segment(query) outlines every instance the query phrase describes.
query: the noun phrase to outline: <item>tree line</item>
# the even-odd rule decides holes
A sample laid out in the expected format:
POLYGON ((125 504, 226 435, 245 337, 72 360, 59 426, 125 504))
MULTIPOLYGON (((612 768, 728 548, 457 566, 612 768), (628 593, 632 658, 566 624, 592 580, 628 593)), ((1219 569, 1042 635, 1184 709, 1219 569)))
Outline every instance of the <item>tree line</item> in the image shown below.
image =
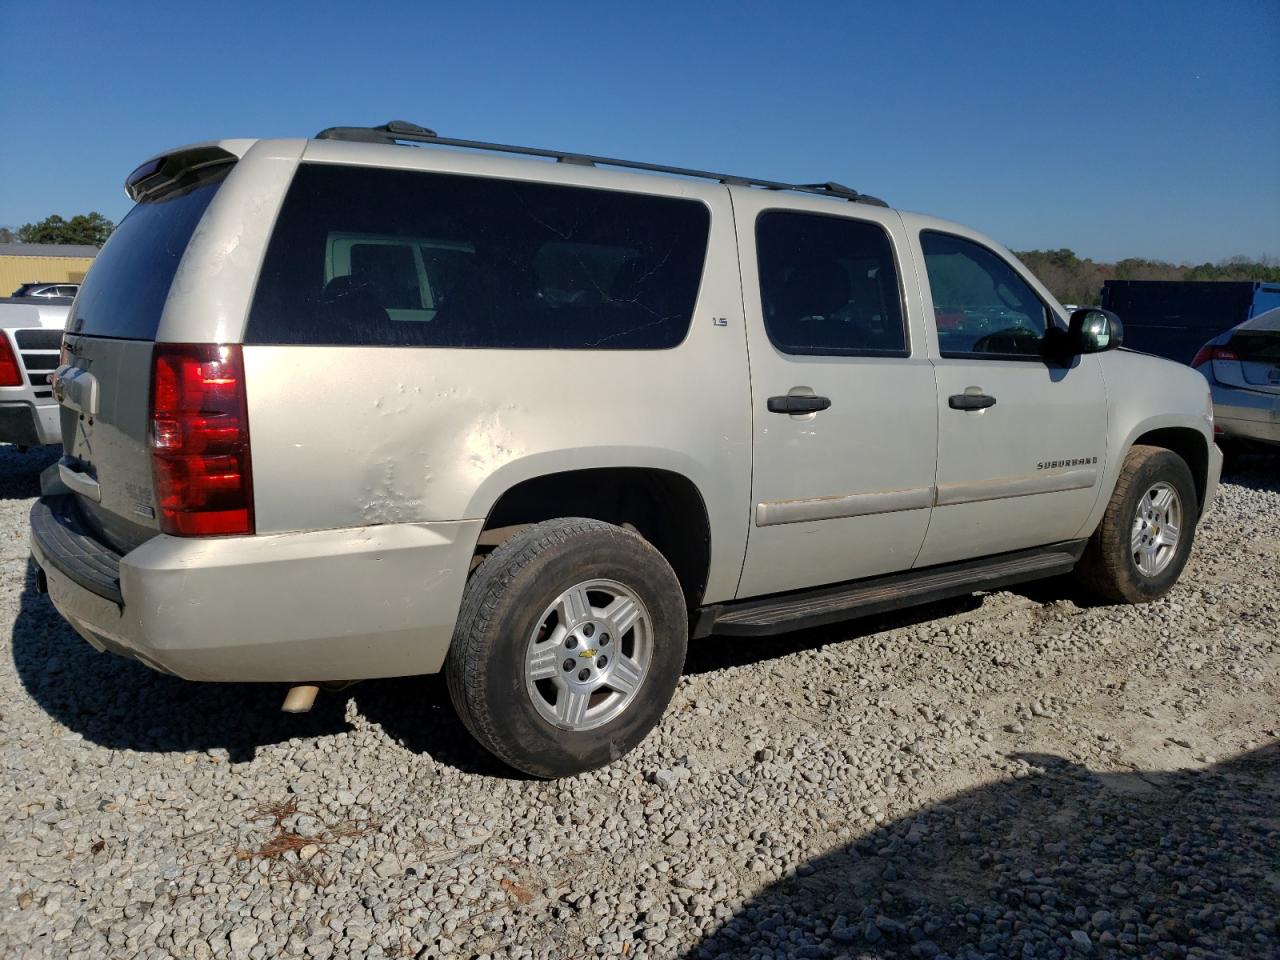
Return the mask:
POLYGON ((1175 265, 1164 261, 1130 258, 1113 263, 1098 262, 1077 256, 1071 249, 1016 251, 1019 258, 1063 304, 1093 305, 1099 302, 1104 282, 1108 280, 1225 281, 1249 281, 1280 282, 1280 261, 1273 257, 1263 257, 1255 261, 1241 255, 1217 262, 1197 265, 1175 265))
POLYGON ((100 213, 95 211, 87 214, 79 214, 67 219, 55 214, 35 223, 24 224, 15 230, 0 226, 0 242, 12 242, 38 244, 73 244, 102 246, 116 225, 100 213))

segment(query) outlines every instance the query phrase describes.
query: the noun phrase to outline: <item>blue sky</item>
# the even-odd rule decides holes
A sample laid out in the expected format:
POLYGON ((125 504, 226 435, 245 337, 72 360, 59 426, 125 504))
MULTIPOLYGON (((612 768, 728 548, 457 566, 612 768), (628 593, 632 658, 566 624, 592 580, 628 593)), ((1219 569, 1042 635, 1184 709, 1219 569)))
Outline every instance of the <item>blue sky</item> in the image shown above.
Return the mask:
POLYGON ((1098 259, 1140 256, 1190 262, 1280 253, 1280 5, 1277 0, 1137 3, 1112 2, 731 4, 606 3, 281 3, 157 4, 0 1, 0 91, 0 225, 97 209, 117 220, 128 210, 120 183, 138 161, 167 146, 226 136, 310 135, 326 126, 408 119, 454 136, 531 144, 799 181, 836 179, 900 206, 962 221, 1017 249, 1064 246, 1098 259))

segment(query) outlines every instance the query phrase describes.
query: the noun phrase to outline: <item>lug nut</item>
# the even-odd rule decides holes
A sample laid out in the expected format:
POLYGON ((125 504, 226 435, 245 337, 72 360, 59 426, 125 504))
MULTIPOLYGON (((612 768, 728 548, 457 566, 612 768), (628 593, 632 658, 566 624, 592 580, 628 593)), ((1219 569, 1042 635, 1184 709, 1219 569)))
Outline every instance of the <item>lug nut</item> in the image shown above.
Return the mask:
POLYGON ((574 668, 576 662, 572 659, 566 659, 563 663, 563 669, 567 672, 571 672, 574 668))
POLYGON ((576 637, 570 636, 565 643, 566 648, 571 650, 576 648, 578 645, 578 641, 576 637))
POLYGON ((583 633, 586 637, 590 637, 594 634, 595 628, 593 624, 589 623, 583 627, 583 633))
POLYGON ((598 658, 597 665, 599 668, 603 668, 607 666, 608 660, 606 656, 602 656, 598 658))
POLYGON ((599 642, 600 646, 607 646, 610 641, 610 636, 606 633, 602 633, 599 642))
POLYGON ((589 679, 590 675, 590 670, 585 668, 579 671, 578 676, 579 681, 583 681, 584 682, 589 679))

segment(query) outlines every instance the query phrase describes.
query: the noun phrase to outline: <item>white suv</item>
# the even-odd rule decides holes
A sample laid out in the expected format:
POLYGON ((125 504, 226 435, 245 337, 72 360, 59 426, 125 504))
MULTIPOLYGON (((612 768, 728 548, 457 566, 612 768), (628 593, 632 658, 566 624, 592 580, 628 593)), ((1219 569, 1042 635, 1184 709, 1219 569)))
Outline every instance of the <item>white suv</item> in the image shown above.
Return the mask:
POLYGON ((510 764, 542 777, 603 765, 636 745, 661 717, 681 671, 689 636, 758 636, 1074 570, 1106 598, 1135 603, 1163 595, 1180 574, 1221 470, 1204 379, 1189 368, 1121 349, 1117 319, 1094 309, 1070 317, 1006 249, 965 227, 897 210, 837 184, 795 185, 440 137, 407 123, 331 129, 310 140, 221 141, 177 149, 146 162, 127 181, 137 205, 104 246, 78 295, 56 379, 65 450, 32 514, 34 556, 55 605, 90 643, 190 679, 289 682, 288 708, 306 709, 318 685, 446 670, 453 702, 477 740, 510 764))

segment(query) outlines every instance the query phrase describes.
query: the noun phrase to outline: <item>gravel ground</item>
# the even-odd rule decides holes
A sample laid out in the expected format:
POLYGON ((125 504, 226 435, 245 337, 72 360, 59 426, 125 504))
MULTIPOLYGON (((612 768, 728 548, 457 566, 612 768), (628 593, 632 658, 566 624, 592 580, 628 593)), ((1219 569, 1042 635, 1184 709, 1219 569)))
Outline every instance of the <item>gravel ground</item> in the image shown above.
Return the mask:
POLYGON ((91 650, 33 589, 24 527, 38 472, 52 455, 0 447, 0 620, 10 640, 0 671, 0 957, 844 957, 1280 957, 1280 532, 1280 464, 1256 458, 1225 486, 1180 586, 1164 601, 1141 609, 1092 605, 1062 583, 1041 584, 766 642, 711 640, 696 644, 668 717, 640 749, 608 769, 557 784, 517 779, 469 743, 437 679, 366 683, 324 698, 307 717, 279 715, 280 687, 192 685, 91 650))

